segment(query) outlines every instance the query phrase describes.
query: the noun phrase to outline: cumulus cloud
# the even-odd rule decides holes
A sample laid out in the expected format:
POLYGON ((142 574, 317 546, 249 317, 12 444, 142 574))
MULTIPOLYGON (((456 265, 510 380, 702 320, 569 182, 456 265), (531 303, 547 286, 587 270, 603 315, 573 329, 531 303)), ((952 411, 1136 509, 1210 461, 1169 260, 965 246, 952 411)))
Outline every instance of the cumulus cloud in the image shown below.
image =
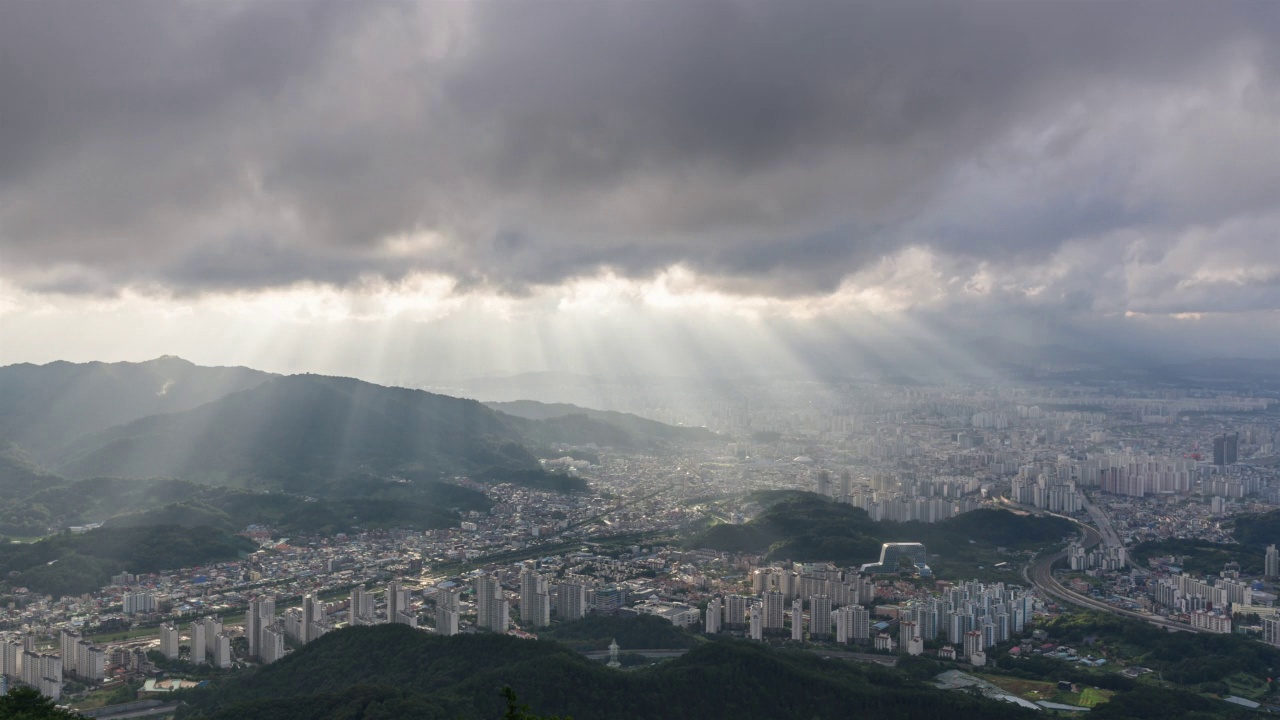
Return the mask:
POLYGON ((34 293, 196 295, 318 285, 351 291, 425 275, 448 278, 453 292, 528 297, 590 277, 651 284, 680 271, 698 280, 688 293, 717 293, 757 308, 784 301, 801 316, 848 307, 845 300, 924 312, 960 306, 1096 317, 1118 313, 1252 312, 1280 308, 1275 252, 1280 178, 1280 10, 1274 3, 813 3, 548 0, 534 3, 181 2, 54 0, 0 4, 0 276, 34 293))

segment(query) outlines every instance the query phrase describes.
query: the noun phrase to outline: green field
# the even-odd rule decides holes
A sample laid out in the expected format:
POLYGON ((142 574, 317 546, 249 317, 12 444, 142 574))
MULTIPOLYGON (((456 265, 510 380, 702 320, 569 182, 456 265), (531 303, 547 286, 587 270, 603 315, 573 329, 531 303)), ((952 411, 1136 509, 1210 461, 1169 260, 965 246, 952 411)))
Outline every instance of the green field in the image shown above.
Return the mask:
POLYGON ((1030 680, 997 675, 980 675, 983 679, 1018 697, 1034 702, 1044 701, 1084 707, 1093 707, 1110 699, 1115 693, 1109 690, 1102 690, 1084 686, 1079 693, 1059 690, 1056 682, 1030 680))
POLYGON ((1247 674, 1237 673, 1224 678, 1232 694, 1257 701, 1262 700, 1269 692, 1269 684, 1247 674))

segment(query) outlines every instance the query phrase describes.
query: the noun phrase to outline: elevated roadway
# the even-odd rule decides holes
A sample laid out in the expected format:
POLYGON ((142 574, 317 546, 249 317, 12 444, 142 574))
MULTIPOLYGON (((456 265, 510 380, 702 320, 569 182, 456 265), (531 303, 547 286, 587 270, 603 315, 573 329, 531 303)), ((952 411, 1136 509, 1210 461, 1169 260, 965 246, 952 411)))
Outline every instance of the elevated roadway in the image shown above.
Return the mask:
MULTIPOLYGON (((1171 621, 1153 615, 1118 608, 1100 600, 1074 591, 1062 585, 1053 575, 1052 567, 1067 558, 1067 550, 1062 550, 1054 554, 1034 560, 1024 568, 1024 578, 1047 596, 1054 597, 1070 604, 1115 615, 1144 621, 1170 630, 1208 633, 1209 630, 1171 621)), ((1082 529, 1084 535, 1082 546, 1088 550, 1102 542, 1104 536, 1098 530, 1073 518, 1051 513, 1043 513, 1063 518, 1075 523, 1082 529)))

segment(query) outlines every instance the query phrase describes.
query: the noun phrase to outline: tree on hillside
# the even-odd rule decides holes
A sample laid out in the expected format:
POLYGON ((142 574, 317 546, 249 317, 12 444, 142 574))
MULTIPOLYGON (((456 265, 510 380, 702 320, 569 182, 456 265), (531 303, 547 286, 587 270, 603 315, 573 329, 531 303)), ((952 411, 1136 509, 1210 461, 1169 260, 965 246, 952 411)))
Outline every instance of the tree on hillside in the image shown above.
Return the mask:
POLYGON ((0 698, 0 718, 7 720, 64 720, 84 717, 78 714, 58 708, 53 700, 43 696, 37 690, 27 687, 16 687, 0 698))
POLYGON ((503 720, 572 720, 572 717, 544 716, 533 714, 527 704, 519 704, 515 691, 508 686, 503 688, 501 692, 506 700, 507 709, 503 716, 503 720))

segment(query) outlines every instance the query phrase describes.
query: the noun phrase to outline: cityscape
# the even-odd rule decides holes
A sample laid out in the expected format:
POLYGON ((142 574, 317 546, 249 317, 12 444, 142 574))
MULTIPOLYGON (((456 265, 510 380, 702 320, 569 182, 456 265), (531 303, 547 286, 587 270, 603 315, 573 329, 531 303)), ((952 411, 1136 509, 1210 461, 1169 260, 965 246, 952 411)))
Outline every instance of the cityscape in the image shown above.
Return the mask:
POLYGON ((790 2, 779 0, 0 0, 0 720, 743 720, 881 718, 900 720, 1242 720, 1280 713, 1280 6, 1275 0, 953 0, 790 2))
MULTIPOLYGON (((730 414, 731 400, 717 397, 701 417, 720 417, 712 440, 667 447, 660 455, 596 446, 564 446, 542 465, 586 483, 586 491, 567 493, 456 476, 447 482, 486 493, 492 508, 462 512, 454 526, 423 530, 396 527, 289 536, 267 525, 248 525, 238 533, 257 547, 238 559, 152 573, 119 573, 95 591, 59 597, 10 583, 0 662, 7 683, 29 685, 58 702, 137 685, 137 696, 168 710, 167 695, 210 675, 275 663, 328 633, 348 627, 398 623, 437 636, 496 632, 530 640, 585 618, 653 616, 694 635, 734 637, 892 665, 896 656, 923 656, 983 668, 989 651, 1042 653, 1030 632, 1058 615, 1092 608, 1179 630, 1240 635, 1280 648, 1280 553, 1272 542, 1259 554, 1233 521, 1280 511, 1280 401, 1273 393, 1047 385, 919 387, 869 384, 800 388, 786 383, 755 389, 782 400, 773 405, 759 397, 730 414), (963 561, 920 542, 888 542, 849 565, 841 556, 801 561, 697 542, 714 526, 752 527, 772 496, 806 496, 862 514, 867 521, 920 529, 973 513, 1008 511, 1028 518, 1059 517, 1066 531, 1033 549, 991 548, 983 562, 963 561), (1206 568, 1194 543, 1213 547, 1226 561, 1206 568)), ((1103 666, 1108 657, 1081 654, 1070 661, 1103 666)), ((47 531, 90 534, 94 526, 71 526, 47 531)), ((660 648, 622 647, 623 652, 673 654, 660 648)), ((633 407, 636 412, 664 416, 662 409, 633 407)))

